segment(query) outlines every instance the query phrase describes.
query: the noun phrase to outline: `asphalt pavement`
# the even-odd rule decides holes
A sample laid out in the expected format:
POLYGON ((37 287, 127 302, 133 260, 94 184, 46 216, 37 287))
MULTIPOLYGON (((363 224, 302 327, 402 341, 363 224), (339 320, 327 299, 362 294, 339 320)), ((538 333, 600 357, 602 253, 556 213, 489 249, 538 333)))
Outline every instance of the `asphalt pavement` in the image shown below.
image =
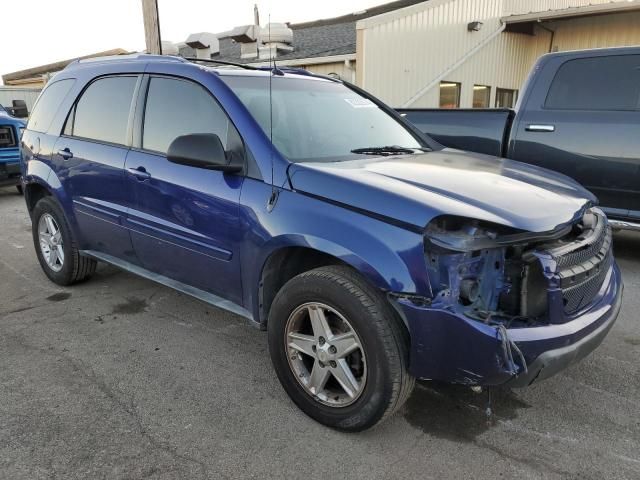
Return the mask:
POLYGON ((401 412, 377 427, 361 434, 337 433, 314 422, 296 408, 279 385, 268 358, 266 333, 249 326, 243 319, 156 284, 102 264, 92 280, 70 288, 60 288, 47 280, 36 261, 28 216, 23 199, 12 189, 0 189, 0 479, 80 478, 157 479, 244 478, 405 479, 484 478, 640 479, 640 234, 616 233, 615 250, 626 286, 621 316, 602 345, 589 357, 555 377, 526 389, 494 392, 492 403, 494 414, 489 420, 485 414, 487 395, 462 388, 421 382, 401 412))

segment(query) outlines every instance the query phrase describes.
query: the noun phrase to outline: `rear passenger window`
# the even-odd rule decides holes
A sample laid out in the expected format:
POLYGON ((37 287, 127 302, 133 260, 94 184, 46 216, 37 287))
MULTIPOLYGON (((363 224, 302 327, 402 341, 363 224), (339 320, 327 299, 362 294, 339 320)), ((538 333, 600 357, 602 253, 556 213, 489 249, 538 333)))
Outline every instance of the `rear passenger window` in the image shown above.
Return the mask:
POLYGON ((92 83, 84 92, 76 106, 71 135, 104 142, 126 145, 126 137, 131 104, 137 80, 136 76, 123 76, 121 77, 109 77, 100 79, 92 83))
POLYGON ((625 55, 623 56, 597 57, 572 60, 563 64, 558 71, 552 83, 546 100, 545 107, 551 109, 574 110, 598 110, 621 111, 638 109, 640 100, 640 55, 625 55))
POLYGON ((196 133, 212 133, 217 134, 226 150, 235 147, 239 137, 224 111, 207 91, 199 85, 188 81, 175 79, 155 77, 151 78, 148 90, 143 131, 142 148, 162 153, 166 153, 171 142, 179 136, 196 133))
POLYGON ((73 85, 75 81, 74 79, 64 79, 47 85, 35 105, 29 119, 27 129, 40 132, 46 132, 49 128, 58 109, 73 85))

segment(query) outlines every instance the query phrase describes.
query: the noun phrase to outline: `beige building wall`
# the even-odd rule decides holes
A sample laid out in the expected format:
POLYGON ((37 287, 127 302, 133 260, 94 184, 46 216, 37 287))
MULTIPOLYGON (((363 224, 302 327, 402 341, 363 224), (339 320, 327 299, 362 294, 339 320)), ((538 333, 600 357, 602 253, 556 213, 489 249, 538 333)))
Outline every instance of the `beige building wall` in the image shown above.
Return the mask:
POLYGON ((462 83, 460 107, 472 107, 473 85, 487 85, 491 87, 490 107, 495 105, 496 88, 520 89, 531 67, 539 56, 550 51, 628 45, 640 45, 640 12, 619 13, 546 22, 534 28, 535 35, 505 32, 500 18, 508 15, 612 3, 608 0, 433 0, 358 22, 357 29, 358 84, 393 106, 426 107, 439 107, 439 81, 462 83), (483 24, 481 30, 468 32, 467 23, 480 20, 483 24), (552 33, 542 27, 556 31, 552 38, 552 33))
POLYGON ((567 21, 550 22, 548 27, 556 31, 554 39, 554 46, 560 51, 621 46, 627 46, 640 45, 640 12, 622 13, 580 18, 567 21))
POLYGON ((618 2, 626 2, 629 0, 504 0, 503 16, 518 14, 523 14, 535 12, 545 12, 551 10, 561 10, 571 8, 581 7, 593 5, 601 5, 618 2))
MULTIPOLYGON (((357 29, 361 30, 363 53, 362 65, 361 86, 393 106, 401 106, 428 84, 437 80, 438 76, 465 56, 468 52, 491 36, 501 27, 499 19, 502 11, 502 0, 433 0, 399 10, 389 14, 373 17, 358 22, 357 29), (467 32, 467 23, 481 20, 484 24, 480 32, 467 32)), ((434 106, 434 99, 438 96, 437 88, 432 88, 415 102, 415 106, 434 106)), ((457 81, 454 77, 443 80, 457 81)))
POLYGON ((24 100, 28 110, 30 113, 40 93, 41 89, 39 88, 4 86, 0 86, 0 105, 7 107, 12 106, 12 100, 24 100))
POLYGON ((338 62, 318 64, 313 64, 305 65, 304 68, 316 74, 324 75, 337 74, 343 80, 350 82, 355 82, 355 61, 338 62))
MULTIPOLYGON (((324 75, 337 74, 342 79, 351 82, 356 82, 356 54, 347 54, 328 57, 316 57, 287 60, 276 60, 277 65, 281 67, 292 67, 305 69, 315 74, 324 75)), ((263 62, 257 62, 249 64, 255 66, 266 66, 270 64, 263 62)))

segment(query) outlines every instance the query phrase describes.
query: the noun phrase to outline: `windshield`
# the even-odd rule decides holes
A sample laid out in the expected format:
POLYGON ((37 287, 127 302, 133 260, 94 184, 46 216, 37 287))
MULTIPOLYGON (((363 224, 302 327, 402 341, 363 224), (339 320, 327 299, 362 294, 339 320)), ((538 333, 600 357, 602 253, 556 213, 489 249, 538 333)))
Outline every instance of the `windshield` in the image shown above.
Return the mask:
MULTIPOLYGON (((314 161, 358 158, 354 150, 362 149, 369 152, 371 148, 395 146, 407 149, 420 149, 424 147, 411 132, 372 102, 340 83, 310 78, 304 79, 281 76, 272 76, 273 143, 282 154, 292 161, 314 161)), ((269 77, 222 76, 222 78, 240 99, 261 126, 266 135, 270 137, 269 77)))

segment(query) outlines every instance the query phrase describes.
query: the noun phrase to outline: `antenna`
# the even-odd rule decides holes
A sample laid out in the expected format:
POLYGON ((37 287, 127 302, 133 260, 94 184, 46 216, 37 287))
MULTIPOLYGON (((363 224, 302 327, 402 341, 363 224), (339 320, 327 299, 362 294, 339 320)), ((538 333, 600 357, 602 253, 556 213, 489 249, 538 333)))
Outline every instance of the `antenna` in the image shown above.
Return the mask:
POLYGON ((275 66, 275 61, 272 54, 271 48, 271 31, 270 12, 268 18, 268 33, 269 55, 270 70, 269 73, 269 94, 270 134, 270 153, 271 175, 271 185, 272 191, 267 205, 267 209, 270 213, 274 207, 278 194, 274 180, 274 159, 273 128, 273 111, 272 92, 273 66, 275 66))
MULTIPOLYGON (((272 92, 272 79, 273 75, 270 70, 269 77, 269 92, 270 114, 270 126, 271 156, 270 154, 271 162, 271 178, 272 188, 275 188, 274 183, 273 149, 274 148, 273 141, 273 115, 272 92)), ((270 64, 274 62, 274 60, 271 48, 271 31, 270 12, 268 18, 268 30, 269 46, 270 64)), ((271 64, 270 67, 273 68, 271 64)))

